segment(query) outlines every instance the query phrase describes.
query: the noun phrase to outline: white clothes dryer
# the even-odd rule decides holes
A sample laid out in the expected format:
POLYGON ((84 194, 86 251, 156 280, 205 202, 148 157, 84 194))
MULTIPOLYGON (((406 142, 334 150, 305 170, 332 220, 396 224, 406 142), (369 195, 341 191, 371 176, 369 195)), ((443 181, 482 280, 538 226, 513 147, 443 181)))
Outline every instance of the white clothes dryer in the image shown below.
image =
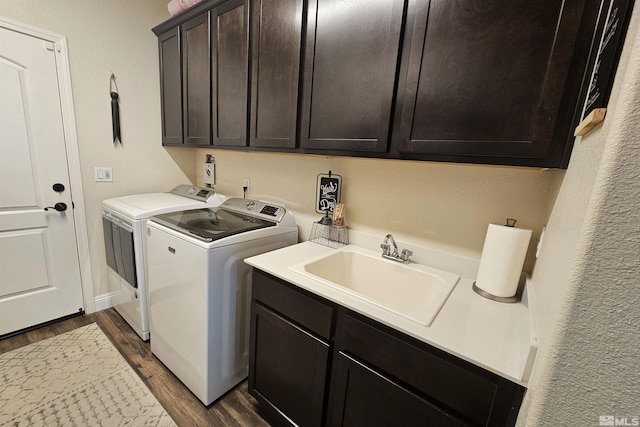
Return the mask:
POLYGON ((211 188, 202 188, 189 185, 179 185, 169 192, 132 195, 103 200, 103 226, 110 287, 114 290, 114 308, 144 341, 149 340, 148 301, 145 254, 144 227, 150 216, 180 210, 219 206, 224 200, 224 196, 218 194, 211 188))
POLYGON ((282 206, 248 199, 230 198, 217 208, 182 211, 155 216, 147 222, 148 265, 149 275, 151 351, 207 406, 247 377, 248 371, 251 282, 251 267, 244 263, 245 258, 298 243, 298 230, 293 215, 282 206))

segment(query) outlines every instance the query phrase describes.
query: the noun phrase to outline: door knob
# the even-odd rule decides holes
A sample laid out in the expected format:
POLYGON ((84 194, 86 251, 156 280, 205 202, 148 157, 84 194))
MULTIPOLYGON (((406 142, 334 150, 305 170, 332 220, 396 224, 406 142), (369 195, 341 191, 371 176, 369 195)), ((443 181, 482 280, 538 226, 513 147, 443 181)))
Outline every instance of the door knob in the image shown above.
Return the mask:
POLYGON ((54 209, 59 212, 66 211, 67 207, 66 203, 61 202, 57 202, 53 207, 45 207, 44 210, 47 211, 50 209, 54 209))

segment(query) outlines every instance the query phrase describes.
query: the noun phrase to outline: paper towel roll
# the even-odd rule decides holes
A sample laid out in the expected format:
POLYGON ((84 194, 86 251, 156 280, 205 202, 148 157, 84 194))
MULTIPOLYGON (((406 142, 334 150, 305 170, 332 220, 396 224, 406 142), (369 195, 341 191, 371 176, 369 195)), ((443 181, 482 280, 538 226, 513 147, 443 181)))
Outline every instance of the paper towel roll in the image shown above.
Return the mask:
POLYGON ((482 252, 479 269, 475 285, 486 292, 497 297, 511 297, 516 294, 532 231, 524 229, 493 224, 489 224, 482 252))

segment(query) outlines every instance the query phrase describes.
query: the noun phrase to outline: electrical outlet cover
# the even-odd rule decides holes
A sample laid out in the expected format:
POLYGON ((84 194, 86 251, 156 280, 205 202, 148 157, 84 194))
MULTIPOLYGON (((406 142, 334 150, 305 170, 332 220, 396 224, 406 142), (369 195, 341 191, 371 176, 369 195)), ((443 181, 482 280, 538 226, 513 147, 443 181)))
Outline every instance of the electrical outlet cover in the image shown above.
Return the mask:
POLYGON ((213 163, 204 163, 203 168, 203 180, 205 184, 215 185, 215 164, 213 163))

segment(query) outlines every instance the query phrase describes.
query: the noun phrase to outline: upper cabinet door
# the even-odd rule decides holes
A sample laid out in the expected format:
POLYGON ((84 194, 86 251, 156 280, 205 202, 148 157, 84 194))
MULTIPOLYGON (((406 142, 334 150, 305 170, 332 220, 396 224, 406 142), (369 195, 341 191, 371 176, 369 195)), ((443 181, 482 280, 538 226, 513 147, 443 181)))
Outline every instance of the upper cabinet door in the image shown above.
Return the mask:
POLYGON ((212 112, 213 146, 247 146, 247 97, 248 75, 248 8, 244 0, 230 0, 211 10, 211 53, 212 75, 211 79, 212 95, 212 112))
POLYGON ((183 63, 183 104, 185 113, 183 118, 184 136, 184 143, 192 145, 209 145, 211 141, 210 120, 210 97, 209 18, 208 12, 194 18, 182 25, 183 63))
POLYGON ((400 40, 405 2, 400 0, 309 0, 304 65, 300 147, 312 149, 383 152, 387 150, 394 93, 394 86, 400 48, 400 40))
POLYGON ((181 65, 180 31, 178 27, 158 36, 159 46, 160 68, 162 138, 163 145, 174 145, 183 143, 182 115, 181 65))
POLYGON ((303 6, 303 0, 255 0, 252 5, 252 79, 250 145, 256 147, 296 148, 296 142, 298 94, 301 53, 303 6))
POLYGON ((575 69, 583 71, 569 79, 584 9, 584 0, 540 0, 536 1, 518 0, 467 0, 463 1, 416 1, 411 4, 403 59, 405 66, 400 80, 396 122, 392 151, 403 154, 433 155, 432 159, 539 166, 559 166, 573 121, 585 64, 575 69))

